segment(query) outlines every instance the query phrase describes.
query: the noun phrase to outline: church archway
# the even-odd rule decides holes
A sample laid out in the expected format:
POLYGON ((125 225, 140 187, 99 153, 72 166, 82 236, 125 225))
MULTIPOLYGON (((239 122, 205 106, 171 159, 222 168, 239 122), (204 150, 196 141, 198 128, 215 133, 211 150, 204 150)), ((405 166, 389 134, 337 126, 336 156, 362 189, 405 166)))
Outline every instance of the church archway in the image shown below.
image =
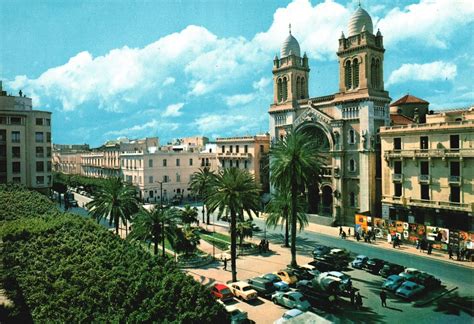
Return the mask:
POLYGON ((321 202, 321 214, 327 216, 332 216, 333 198, 333 193, 332 188, 328 185, 326 185, 322 187, 321 202))

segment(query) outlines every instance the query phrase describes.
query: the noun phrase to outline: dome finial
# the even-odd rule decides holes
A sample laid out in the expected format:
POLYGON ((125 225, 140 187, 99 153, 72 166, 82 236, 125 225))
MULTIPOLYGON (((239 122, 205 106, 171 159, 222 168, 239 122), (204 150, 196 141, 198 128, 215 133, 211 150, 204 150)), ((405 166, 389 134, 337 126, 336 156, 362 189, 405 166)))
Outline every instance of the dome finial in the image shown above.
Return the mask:
POLYGON ((291 22, 289 25, 289 33, 291 36, 291 22))
POLYGON ((358 2, 358 6, 361 7, 361 1, 359 0, 358 2))

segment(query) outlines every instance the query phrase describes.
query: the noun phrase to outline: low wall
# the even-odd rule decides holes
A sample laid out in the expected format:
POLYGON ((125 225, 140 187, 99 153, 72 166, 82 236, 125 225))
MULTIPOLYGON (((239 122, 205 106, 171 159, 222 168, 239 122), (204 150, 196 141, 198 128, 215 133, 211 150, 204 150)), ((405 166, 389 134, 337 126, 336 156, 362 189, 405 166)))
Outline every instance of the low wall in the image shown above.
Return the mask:
POLYGON ((328 226, 332 226, 333 224, 333 220, 332 216, 327 217, 325 216, 320 216, 316 214, 307 214, 308 220, 311 223, 313 223, 328 226))

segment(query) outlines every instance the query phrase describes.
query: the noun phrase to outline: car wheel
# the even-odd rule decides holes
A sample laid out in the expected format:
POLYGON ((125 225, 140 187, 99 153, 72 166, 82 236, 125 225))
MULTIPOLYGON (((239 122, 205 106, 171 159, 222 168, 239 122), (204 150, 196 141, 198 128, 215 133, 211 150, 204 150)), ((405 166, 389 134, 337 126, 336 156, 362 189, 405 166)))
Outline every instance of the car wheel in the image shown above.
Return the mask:
POLYGON ((272 302, 275 304, 277 304, 277 300, 276 299, 272 299, 272 302))

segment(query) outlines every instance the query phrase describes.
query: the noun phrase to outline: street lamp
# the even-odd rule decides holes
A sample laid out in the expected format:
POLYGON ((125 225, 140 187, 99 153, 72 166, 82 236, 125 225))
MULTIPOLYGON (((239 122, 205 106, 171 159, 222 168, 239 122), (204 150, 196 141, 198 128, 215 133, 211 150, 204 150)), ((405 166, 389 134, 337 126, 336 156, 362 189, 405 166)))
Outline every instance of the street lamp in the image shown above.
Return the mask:
MULTIPOLYGON (((162 248, 163 258, 165 255, 165 226, 163 214, 162 215, 162 248)), ((162 186, 163 182, 161 181, 155 181, 160 184, 160 212, 163 213, 163 199, 162 194, 163 196, 162 186)))

